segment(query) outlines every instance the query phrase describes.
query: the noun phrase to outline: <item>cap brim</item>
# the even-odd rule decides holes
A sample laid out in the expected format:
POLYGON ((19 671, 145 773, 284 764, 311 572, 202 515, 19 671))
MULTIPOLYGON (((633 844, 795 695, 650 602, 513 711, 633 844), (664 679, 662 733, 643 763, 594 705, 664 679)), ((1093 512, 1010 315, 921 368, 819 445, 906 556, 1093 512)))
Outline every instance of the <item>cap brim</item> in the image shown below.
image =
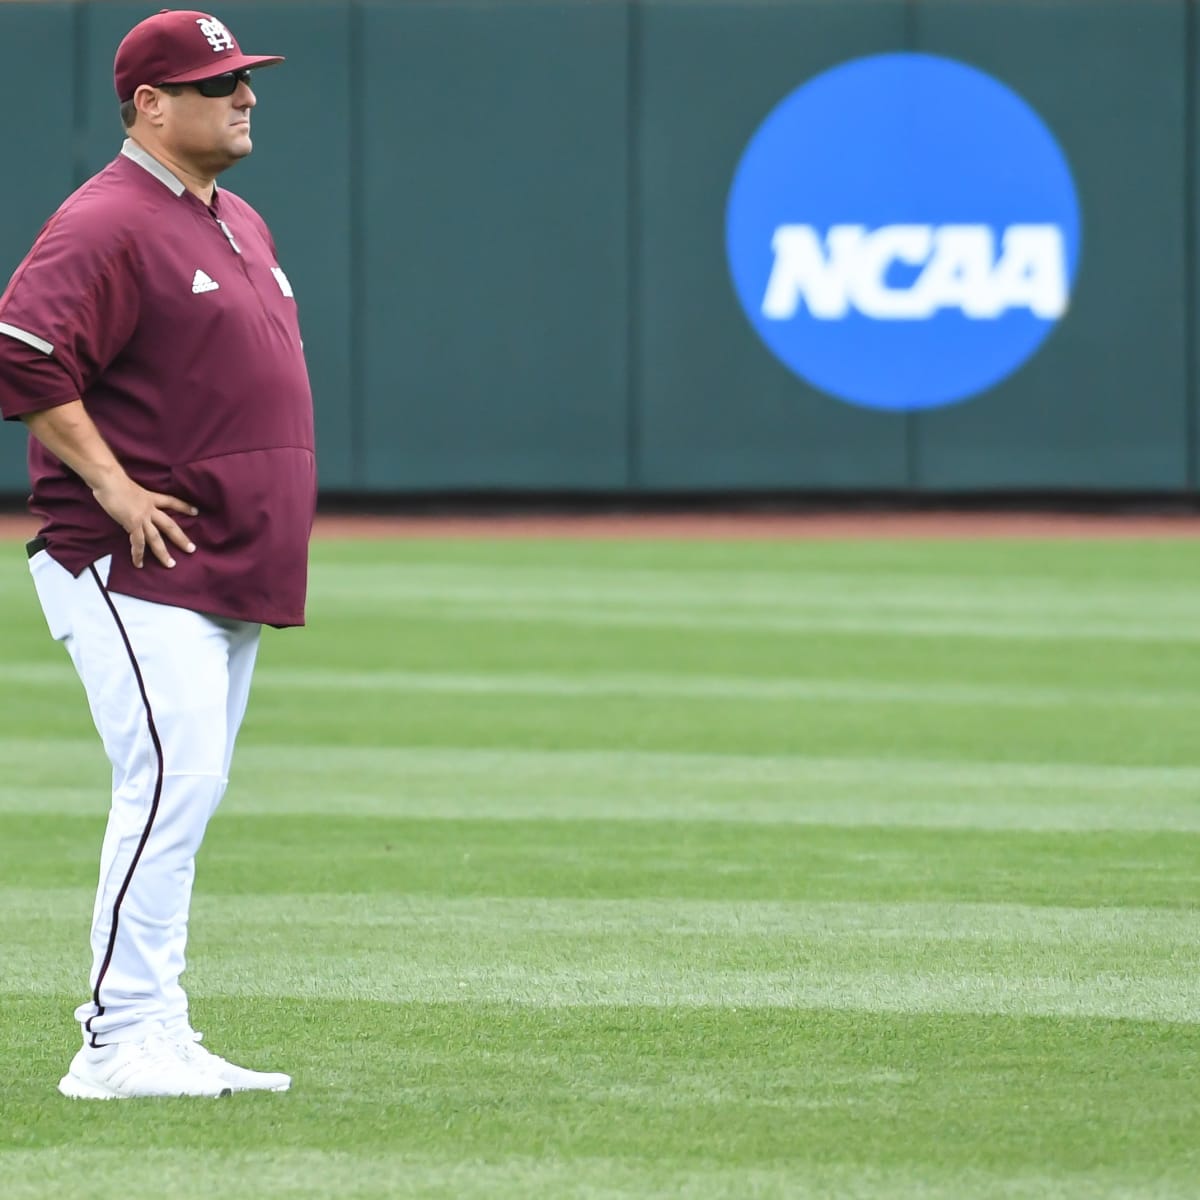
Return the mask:
POLYGON ((160 81, 162 83, 191 83, 225 74, 236 70, 269 67, 286 61, 283 56, 256 56, 241 54, 220 59, 220 70, 213 70, 211 66, 173 75, 160 81))

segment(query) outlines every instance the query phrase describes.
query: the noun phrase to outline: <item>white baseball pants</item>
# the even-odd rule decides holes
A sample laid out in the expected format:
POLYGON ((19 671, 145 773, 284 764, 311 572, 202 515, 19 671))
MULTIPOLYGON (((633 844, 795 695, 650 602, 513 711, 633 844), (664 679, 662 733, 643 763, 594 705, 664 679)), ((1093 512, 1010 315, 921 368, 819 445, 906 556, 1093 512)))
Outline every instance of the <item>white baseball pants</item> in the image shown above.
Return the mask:
POLYGON ((94 721, 112 766, 112 800, 103 844, 91 932, 91 998, 75 1011, 88 1045, 140 1040, 161 1025, 170 1033, 185 1035, 190 1030, 187 999, 178 979, 183 971, 195 858, 208 823, 225 791, 236 736, 246 707, 261 628, 257 623, 218 618, 107 591, 110 556, 74 577, 43 549, 28 561, 52 637, 64 643, 83 684, 94 721))

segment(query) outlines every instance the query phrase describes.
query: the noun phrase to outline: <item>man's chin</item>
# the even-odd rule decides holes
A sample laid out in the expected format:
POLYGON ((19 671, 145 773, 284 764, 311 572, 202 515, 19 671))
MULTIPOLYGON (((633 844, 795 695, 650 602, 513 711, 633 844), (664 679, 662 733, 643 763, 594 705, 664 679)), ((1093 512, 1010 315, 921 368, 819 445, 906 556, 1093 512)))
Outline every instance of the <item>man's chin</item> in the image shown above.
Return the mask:
POLYGON ((212 154, 210 161, 210 169, 214 175, 223 172, 251 154, 252 150, 252 142, 248 136, 227 144, 220 152, 212 154))

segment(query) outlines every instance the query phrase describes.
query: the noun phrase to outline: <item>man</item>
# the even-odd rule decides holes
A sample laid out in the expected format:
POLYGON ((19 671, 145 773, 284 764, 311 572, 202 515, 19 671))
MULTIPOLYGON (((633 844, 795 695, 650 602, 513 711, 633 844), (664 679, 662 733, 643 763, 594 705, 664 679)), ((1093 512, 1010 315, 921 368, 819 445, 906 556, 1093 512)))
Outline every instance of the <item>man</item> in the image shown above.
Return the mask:
POLYGON ((91 997, 76 1012, 85 1040, 58 1088, 69 1097, 218 1096, 241 1090, 286 1091, 290 1077, 235 1067, 199 1045, 181 985, 195 854, 226 786, 234 742, 245 708, 261 625, 303 624, 309 538, 315 502, 312 404, 293 295, 265 223, 247 203, 215 185, 216 176, 250 153, 251 69, 279 63, 279 56, 246 56, 223 23, 203 12, 165 10, 133 27, 117 49, 113 77, 128 137, 116 159, 69 198, 46 225, 0 299, 0 414, 26 423, 30 437, 31 508, 43 524, 28 548, 35 586, 53 637, 64 643, 84 685, 92 715, 113 768, 113 790, 92 925, 91 997))

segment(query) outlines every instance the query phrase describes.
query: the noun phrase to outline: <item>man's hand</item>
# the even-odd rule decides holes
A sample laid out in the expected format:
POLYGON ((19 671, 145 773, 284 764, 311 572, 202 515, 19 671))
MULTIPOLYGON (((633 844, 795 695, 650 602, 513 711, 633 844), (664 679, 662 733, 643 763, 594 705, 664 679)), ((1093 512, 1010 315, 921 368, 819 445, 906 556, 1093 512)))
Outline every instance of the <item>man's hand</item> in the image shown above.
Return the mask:
POLYGON ((24 415, 22 419, 32 434, 53 454, 82 478, 106 513, 129 533, 132 559, 135 567, 143 568, 146 548, 167 568, 176 566, 166 540, 189 554, 196 548, 168 513, 175 512, 197 515, 198 511, 192 504, 177 497, 148 491, 133 481, 115 457, 80 400, 76 400, 58 406, 24 415))
POLYGON ((129 478, 123 471, 115 472, 93 489, 94 498, 108 514, 129 533, 134 567, 143 568, 146 548, 167 568, 175 567, 175 561, 167 544, 168 540, 186 553, 194 553, 195 546, 169 513, 173 511, 195 515, 199 512, 193 505, 174 496, 148 491, 129 478))

